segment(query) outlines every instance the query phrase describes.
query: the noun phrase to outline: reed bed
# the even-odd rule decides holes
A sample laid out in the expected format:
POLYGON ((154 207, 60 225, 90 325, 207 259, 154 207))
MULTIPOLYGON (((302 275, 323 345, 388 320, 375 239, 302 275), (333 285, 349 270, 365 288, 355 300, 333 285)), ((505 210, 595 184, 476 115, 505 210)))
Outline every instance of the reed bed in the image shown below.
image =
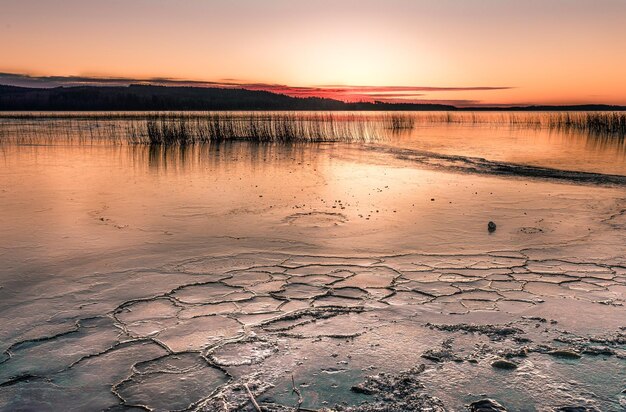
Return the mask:
POLYGON ((375 122, 368 121, 364 116, 355 114, 311 113, 304 115, 296 113, 250 113, 244 116, 218 113, 208 113, 202 116, 192 116, 163 114, 152 116, 143 122, 132 123, 129 129, 130 141, 134 143, 140 143, 159 145, 180 145, 229 140, 246 140, 258 142, 362 142, 375 140, 381 137, 380 129, 375 122))
POLYGON ((128 141, 126 122, 117 120, 89 120, 70 118, 38 118, 8 119, 0 115, 0 144, 34 145, 75 144, 123 144, 128 141))
POLYGON ((577 133, 605 137, 611 139, 626 137, 626 112, 481 112, 457 111, 453 112, 163 112, 143 113, 139 112, 41 113, 0 113, 0 143, 37 144, 76 143, 85 144, 107 143, 122 144, 184 145, 213 141, 242 140, 261 142, 368 142, 381 140, 391 133, 409 133, 416 127, 427 127, 445 124, 554 130, 565 133, 577 133))
POLYGON ((390 130, 395 131, 409 130, 414 128, 416 123, 416 115, 409 113, 386 113, 382 118, 385 128, 390 130))
POLYGON ((463 111, 448 112, 421 112, 399 113, 387 113, 383 118, 388 129, 395 129, 412 128, 416 125, 449 123, 450 124, 481 124, 501 126, 542 127, 551 129, 568 128, 584 131, 619 134, 625 133, 626 112, 535 112, 487 111, 483 112, 463 111))
POLYGON ((407 115, 394 114, 388 115, 385 121, 392 130, 412 129, 417 125, 443 124, 474 125, 490 125, 496 127, 506 126, 520 128, 557 130, 567 132, 577 132, 622 138, 626 137, 626 112, 494 112, 436 112, 414 113, 407 115))
POLYGON ((565 113, 550 114, 548 121, 548 127, 552 129, 558 129, 575 130, 590 133, 606 135, 626 136, 626 112, 579 112, 571 113, 567 112, 565 113))

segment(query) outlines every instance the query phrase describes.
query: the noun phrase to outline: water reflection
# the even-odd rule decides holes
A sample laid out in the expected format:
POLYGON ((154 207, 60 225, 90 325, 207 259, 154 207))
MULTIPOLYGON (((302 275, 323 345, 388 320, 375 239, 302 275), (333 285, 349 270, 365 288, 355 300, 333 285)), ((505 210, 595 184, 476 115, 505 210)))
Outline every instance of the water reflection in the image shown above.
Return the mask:
POLYGON ((389 145, 402 149, 412 149, 440 154, 485 159, 491 161, 525 165, 563 170, 609 174, 626 175, 626 139, 618 136, 562 129, 553 129, 535 125, 501 125, 494 123, 451 123, 447 124, 419 124, 413 129, 391 134, 380 145, 389 145))
MULTIPOLYGON (((140 391, 150 394, 148 406, 167 410, 171 398, 152 394, 152 388, 169 388, 172 364, 181 370, 179 385, 191 385, 200 400, 224 382, 221 372, 207 380, 207 364, 198 369, 187 355, 221 347, 226 361, 231 354, 268 353, 258 364, 243 363, 233 367, 258 369, 272 377, 298 360, 297 381, 307 381, 307 403, 341 402, 353 395, 349 388, 374 368, 393 373, 425 361, 421 354, 444 348, 438 342, 454 342, 451 359, 473 359, 477 362, 445 362, 422 377, 433 393, 459 409, 470 399, 444 398, 464 384, 473 393, 483 393, 485 388, 504 387, 496 396, 527 406, 529 400, 562 399, 566 391, 553 391, 541 398, 543 388, 576 379, 579 390, 611 407, 624 370, 617 355, 606 361, 595 354, 558 363, 541 351, 558 341, 600 344, 585 337, 601 329, 617 339, 623 317, 624 188, 571 185, 542 180, 516 180, 473 174, 454 174, 414 167, 387 154, 420 150, 600 170, 623 170, 624 142, 538 128, 498 127, 486 124, 418 125, 389 134, 388 141, 375 145, 332 143, 280 144, 227 141, 178 146, 113 144, 105 139, 80 145, 53 131, 39 139, 35 128, 30 145, 0 145, 0 319, 11 328, 0 329, 1 403, 16 405, 34 398, 65 406, 99 399, 98 410, 116 408, 120 401, 111 391, 122 394, 129 404, 140 391), (438 330, 431 325, 470 325, 499 323, 529 339, 538 350, 520 360, 519 372, 495 370, 490 363, 494 353, 520 353, 521 339, 492 339, 464 329, 438 330), (235 339, 243 325, 264 345, 277 336, 294 340, 286 346, 246 346, 257 340, 235 339), (522 393, 500 384, 504 372, 522 393), (496 220, 498 230, 488 234, 485 223, 496 220), (328 339, 340 338, 349 344, 328 345, 328 339), (542 317, 558 321, 534 327, 542 317), (346 371, 335 368, 343 358, 346 371)), ((278 380, 267 395, 275 400, 292 393, 293 380, 278 380)))
POLYGON ((244 167, 249 171, 253 171, 263 164, 288 161, 296 165, 310 165, 317 161, 317 157, 312 153, 322 150, 326 150, 333 145, 326 143, 262 143, 235 141, 222 141, 218 142, 208 142, 190 145, 171 146, 155 145, 137 145, 127 146, 125 149, 133 163, 133 167, 141 167, 147 165, 154 172, 187 172, 209 170, 226 167, 232 171, 240 167, 244 167))
MULTIPOLYGON (((623 135, 592 132, 553 124, 549 113, 471 113, 416 112, 399 114, 379 113, 333 114, 333 121, 373 124, 381 138, 373 144, 430 152, 438 154, 480 158, 495 161, 574 171, 626 175, 626 140, 623 135)), ((85 114, 17 115, 0 115, 0 142, 5 145, 128 145, 146 120, 146 113, 89 113, 85 114)), ((214 162, 219 157, 237 158, 236 150, 248 150, 250 158, 259 161, 275 152, 271 144, 210 142, 201 145, 167 149, 151 146, 144 160, 154 168, 161 168, 196 164, 202 157, 214 162)), ((286 114, 305 124, 316 121, 313 113, 286 114)), ((285 151, 301 152, 303 147, 281 142, 285 151)), ((245 121, 246 113, 228 113, 219 116, 230 116, 240 122, 245 121)), ((202 119, 203 113, 178 113, 188 119, 202 119)), ((253 117, 258 121, 265 121, 264 113, 256 113, 253 117)), ((144 149, 131 149, 141 156, 144 149)), ((315 144, 308 144, 308 148, 315 148, 315 144)))

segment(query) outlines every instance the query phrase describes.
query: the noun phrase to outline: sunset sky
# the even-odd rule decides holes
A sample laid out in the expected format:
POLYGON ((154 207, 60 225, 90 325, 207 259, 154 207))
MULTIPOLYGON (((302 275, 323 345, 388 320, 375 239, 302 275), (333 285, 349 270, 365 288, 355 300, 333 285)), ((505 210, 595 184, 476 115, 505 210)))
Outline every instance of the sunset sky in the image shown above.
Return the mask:
POLYGON ((626 0, 429 0, 343 0, 298 1, 294 0, 78 0, 60 1, 0 0, 0 84, 51 86, 87 83, 124 84, 141 80, 172 84, 193 84, 273 90, 299 96, 317 95, 348 100, 399 100, 451 103, 461 105, 492 104, 562 104, 593 103, 626 104, 626 0))

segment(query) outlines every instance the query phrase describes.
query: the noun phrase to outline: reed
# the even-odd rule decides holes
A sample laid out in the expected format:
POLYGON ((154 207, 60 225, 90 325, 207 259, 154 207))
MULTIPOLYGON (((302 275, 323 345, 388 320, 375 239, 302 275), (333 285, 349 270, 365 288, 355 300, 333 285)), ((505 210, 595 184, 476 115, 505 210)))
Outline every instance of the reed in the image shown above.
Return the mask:
POLYGON ((158 145, 180 145, 229 140, 246 140, 260 142, 328 142, 341 141, 346 142, 369 141, 379 138, 380 133, 375 123, 367 121, 364 116, 352 114, 314 113, 303 114, 289 113, 257 113, 239 114, 207 113, 202 116, 189 116, 178 114, 165 114, 153 115, 144 121, 130 123, 128 129, 131 142, 158 145))
POLYGON ((386 113, 383 117, 383 121, 385 128, 390 130, 395 131, 409 130, 414 128, 416 121, 416 117, 410 113, 386 113))
POLYGON ((575 130, 590 133, 605 135, 613 135, 622 137, 626 136, 626 112, 566 112, 562 113, 550 114, 548 121, 548 127, 555 129, 575 130))
POLYGON ((604 137, 611 139, 626 137, 626 112, 481 112, 459 111, 455 112, 154 112, 150 113, 130 112, 109 113, 105 112, 77 113, 0 113, 0 143, 19 144, 52 144, 73 142, 83 144, 109 143, 120 144, 184 145, 206 142, 233 140, 244 140, 262 142, 367 142, 380 140, 391 133, 406 133, 418 126, 423 127, 445 124, 500 128, 539 129, 553 130, 565 133, 578 133, 604 137))

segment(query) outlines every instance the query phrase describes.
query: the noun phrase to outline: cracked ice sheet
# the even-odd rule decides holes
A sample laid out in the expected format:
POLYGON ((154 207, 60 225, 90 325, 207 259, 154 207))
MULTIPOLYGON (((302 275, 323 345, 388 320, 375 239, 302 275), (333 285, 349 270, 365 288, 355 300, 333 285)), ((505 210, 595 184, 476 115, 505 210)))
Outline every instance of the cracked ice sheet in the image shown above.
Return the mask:
POLYGON ((169 292, 175 287, 185 283, 204 280, 202 276, 177 273, 164 273, 147 271, 129 272, 91 275, 71 281, 67 279, 61 283, 53 279, 50 284, 46 281, 39 283, 37 287, 20 293, 13 293, 2 303, 8 307, 0 312, 0 321, 4 324, 11 324, 11 328, 1 328, 0 333, 0 348, 4 349, 18 340, 34 339, 55 334, 71 328, 78 319, 102 315, 110 312, 120 305, 131 300, 147 298, 169 292))
MULTIPOLYGON (((603 410, 619 410, 619 390, 623 376, 624 357, 612 356, 583 355, 583 361, 562 359, 546 354, 552 349, 565 346, 554 339, 564 339, 571 335, 560 330, 574 323, 553 324, 540 318, 527 320, 504 313, 488 314, 476 312, 472 315, 451 317, 421 310, 410 319, 402 311, 382 314, 366 321, 373 329, 349 339, 326 338, 322 329, 317 339, 305 339, 300 335, 278 335, 266 337, 275 348, 275 355, 259 358, 256 362, 240 364, 224 363, 230 373, 237 377, 262 372, 266 380, 280 383, 260 397, 261 401, 293 405, 297 402, 289 379, 279 379, 275 375, 293 375, 305 399, 304 407, 315 408, 344 401, 359 403, 369 398, 350 391, 351 386, 363 380, 365 376, 408 369, 417 364, 425 364, 427 368, 422 380, 430 394, 441 397, 452 410, 461 410, 465 404, 477 399, 483 392, 495 397, 512 410, 521 410, 531 403, 539 408, 546 407, 585 405, 603 410), (515 352, 527 347, 530 354, 512 358, 519 365, 516 371, 497 370, 489 364, 498 357, 498 353, 515 352), (485 325, 484 332, 479 328, 474 332, 464 332, 462 324, 459 332, 438 331, 424 324, 422 318, 434 322, 466 322, 470 325, 485 325), (437 350, 440 343, 452 340, 451 359, 439 364, 423 357, 430 350, 437 350), (500 337, 499 333, 509 329, 514 332, 500 337), (523 344, 516 342, 517 337, 529 340, 523 344), (585 376, 595 369, 599 375, 585 376), (505 379, 504 384, 494 385, 497 381, 505 379), (464 387, 463 394, 457 391, 460 386, 464 387), (574 377, 574 381, 566 379, 566 375, 574 377), (475 373, 481 374, 479 378, 472 378, 475 373), (551 391, 545 393, 546 387, 552 387, 551 391), (501 329, 492 323, 504 325, 501 329), (559 382, 568 382, 569 388, 559 382)), ((250 352, 250 343, 241 346, 229 345, 215 352, 216 359, 245 359, 250 352)), ((605 330, 602 335, 625 338, 623 333, 605 330)), ((262 350, 267 344, 258 343, 257 350, 262 350)), ((597 336, 592 342, 604 342, 597 336)))
MULTIPOLYGON (((372 372, 389 361, 375 361, 374 354, 382 351, 395 360, 406 345, 378 348, 372 334, 389 328, 388 324, 414 318, 418 322, 389 330, 386 337, 397 343, 410 327, 419 335, 412 338, 411 346, 423 339, 424 350, 419 349, 403 364, 409 367, 419 359, 432 341, 423 327, 426 321, 504 323, 521 316, 545 316, 551 314, 560 321, 559 326, 572 331, 587 333, 602 319, 602 327, 620 328, 624 313, 623 307, 596 303, 592 299, 599 290, 572 289, 570 276, 554 279, 566 265, 569 273, 575 273, 576 263, 525 260, 504 263, 497 257, 482 255, 470 260, 469 266, 476 266, 474 262, 480 262, 481 269, 464 269, 458 266, 457 257, 439 256, 436 260, 457 262, 423 272, 408 271, 409 278, 383 258, 368 271, 359 266, 346 266, 341 269, 350 273, 342 280, 358 279, 365 274, 382 274, 383 284, 373 284, 364 276, 364 289, 351 286, 321 287, 314 277, 309 287, 300 282, 312 275, 301 276, 296 268, 284 277, 285 283, 279 292, 255 297, 242 296, 247 286, 229 286, 231 278, 186 286, 179 285, 157 297, 121 304, 114 312, 120 330, 111 335, 111 341, 127 339, 118 335, 124 330, 136 338, 153 338, 169 350, 180 352, 218 347, 223 343, 232 342, 232 348, 237 351, 237 337, 244 337, 241 323, 227 316, 238 314, 267 314, 259 326, 250 325, 250 332, 267 339, 295 340, 288 350, 294 358, 307 357, 308 346, 321 341, 359 341, 368 348, 371 364, 354 366, 348 358, 329 363, 309 378, 312 382, 305 385, 329 402, 346 395, 347 383, 355 384, 366 375, 360 371, 372 372), (537 286, 540 282, 521 280, 515 282, 487 279, 505 275, 515 277, 514 268, 534 269, 537 276, 549 277, 554 282, 546 282, 548 289, 537 286), (321 386, 316 377, 333 376, 341 377, 345 374, 351 379, 330 379, 331 387, 321 386), (460 303, 466 315, 449 316, 450 308, 460 303), (520 292, 520 284, 528 297, 508 296, 506 292, 520 292), (445 283, 435 279, 447 279, 462 288, 445 288, 445 283), (372 301, 380 301, 380 306, 354 307, 372 301), (180 316, 198 310, 198 317, 180 316), (291 309, 290 300, 303 303, 291 309), (318 307, 323 298, 328 308, 318 307), (415 295, 417 299, 404 299, 409 294, 415 295), (528 305, 521 308, 514 304, 523 302, 528 305), (335 312, 336 308, 344 308, 346 312, 335 312), (368 292, 385 290, 383 294, 368 292), (217 296, 220 303, 211 302, 217 296), (419 273, 424 275, 422 284, 419 273), (611 325, 606 319, 615 320, 611 325)), ((265 378, 280 382, 280 377, 270 374, 274 362, 280 362, 285 354, 279 350, 261 358, 262 365, 255 367, 254 374, 265 369, 265 378)), ((12 347, 12 358, 3 365, 9 368, 29 360, 29 342, 12 347)), ((160 375, 137 378, 130 393, 140 397, 160 375)), ((31 371, 16 368, 11 378, 40 373, 55 375, 62 368, 63 360, 55 358, 60 364, 56 368, 31 371)), ((69 348, 63 336, 34 343, 34 348, 52 345, 69 348)), ((336 354, 325 354, 317 348, 310 352, 311 365, 316 365, 326 357, 334 358, 336 354)), ((581 265, 586 277, 600 272, 605 281, 607 271, 596 265, 581 265)), ((337 269, 331 265, 314 269, 320 275, 331 275, 337 269)), ((259 285, 257 272, 251 271, 251 282, 239 282, 248 285, 259 285)), ((421 254, 404 255, 404 260, 421 261, 421 254)), ((89 331, 90 322, 85 322, 77 332, 89 331)), ((106 345, 98 349, 90 349, 96 353, 107 349, 106 345)), ((13 387, 21 387, 25 383, 17 382, 13 387)), ((348 399, 359 400, 359 396, 352 396, 348 399)), ((97 328, 99 322, 90 321, 97 328)), ((613 279, 618 271, 612 270, 613 279)), ((430 255, 423 260, 433 260, 430 255)))
MULTIPOLYGON (((75 186, 71 202, 67 192, 49 193, 34 181, 32 187, 9 185, 12 198, 2 197, 16 226, 3 226, 2 238, 16 240, 1 251, 6 263, 0 276, 0 315, 3 324, 1 368, 6 375, 0 398, 13 408, 21 401, 41 407, 42 392, 72 408, 103 408, 124 402, 142 404, 153 400, 155 408, 165 409, 172 399, 154 399, 156 389, 169 376, 163 370, 132 378, 134 364, 183 351, 210 358, 214 348, 236 383, 262 378, 262 384, 251 386, 258 398, 294 402, 290 376, 293 372, 308 405, 367 399, 350 391, 350 386, 381 369, 391 373, 420 364, 424 353, 441 349, 441 343, 451 338, 458 344, 449 359, 464 357, 474 344, 501 345, 473 332, 433 330, 425 324, 505 324, 518 322, 533 345, 557 345, 553 340, 574 333, 584 339, 604 331, 617 340, 623 323, 626 276, 621 190, 541 182, 458 175, 414 169, 402 164, 371 164, 320 155, 318 170, 294 166, 293 160, 263 163, 261 172, 243 169, 244 180, 232 179, 231 163, 208 165, 210 172, 187 170, 185 176, 199 184, 199 191, 180 188, 176 174, 138 169, 137 185, 126 185, 127 165, 105 163, 109 192, 84 192, 85 182, 75 186), (288 217, 301 213, 300 205, 331 214, 334 197, 343 199, 345 219, 323 228, 288 217), (522 322, 524 315, 558 320, 555 327, 540 322, 539 332, 549 327, 550 334, 536 334, 536 327, 522 322), (67 206, 34 213, 28 205, 38 202, 67 206), (27 222, 42 229, 32 237, 17 230, 27 222), (110 390, 126 378, 130 383, 117 399, 110 390), (495 219, 499 228, 492 236, 485 231, 485 222, 495 219), (232 208, 228 195, 248 207, 232 208), (140 222, 126 228, 111 227, 109 221, 123 227, 126 221, 140 222), (147 195, 155 201, 148 210, 142 205, 147 195), (60 381, 68 387, 63 391, 56 389, 60 381), (77 223, 63 226, 65 217, 77 223), (108 320, 91 324, 91 317, 108 320), (250 339, 265 343, 251 346, 250 339), (246 365, 234 365, 239 357, 246 365)), ((209 396, 218 384, 220 393, 230 393, 219 372, 207 386, 198 385, 194 368, 178 376, 189 380, 187 405, 209 396)), ((440 383, 471 372, 428 363, 427 377, 438 374, 440 383)), ((501 380, 502 376, 491 372, 487 357, 478 359, 487 383, 501 380)), ((583 354, 581 363, 588 372, 605 358, 583 354)), ((549 366, 551 355, 532 351, 532 362, 549 366)), ((88 174, 99 158, 73 152, 90 166, 81 171, 88 174)), ((594 383, 580 377, 579 389, 595 392, 594 383)), ((613 406, 617 396, 601 393, 602 406, 613 406)), ((52 177, 64 170, 53 164, 44 170, 52 177)), ((622 366, 623 359, 611 354, 607 365, 622 366)), ((510 339, 504 341, 513 350, 524 344, 510 339)), ((532 373, 545 374, 543 366, 532 373)), ((244 408, 252 408, 246 396, 244 408)))
MULTIPOLYGON (((354 384, 384 364, 404 365, 408 368, 422 359, 421 355, 431 349, 432 337, 426 326, 426 322, 457 323, 507 323, 524 316, 552 316, 559 320, 559 327, 586 335, 601 321, 602 328, 619 328, 625 315, 623 307, 599 302, 593 299, 612 297, 619 304, 620 294, 609 289, 615 284, 588 289, 572 288, 572 277, 580 271, 586 277, 602 274, 595 279, 619 283, 619 270, 609 270, 598 264, 583 264, 577 271, 577 263, 558 261, 502 261, 501 257, 486 255, 475 256, 467 262, 471 269, 460 267, 458 256, 403 255, 404 261, 444 262, 428 270, 401 272, 402 263, 394 267, 393 259, 384 257, 366 269, 360 266, 342 265, 341 271, 347 273, 336 285, 320 286, 317 278, 310 277, 311 285, 302 282, 313 275, 302 275, 296 266, 283 274, 284 283, 279 291, 262 294, 247 292, 245 288, 273 281, 271 277, 258 278, 256 270, 238 273, 239 278, 251 274, 250 281, 238 280, 243 286, 231 286, 232 278, 179 285, 154 297, 125 302, 113 310, 117 329, 111 328, 111 321, 82 321, 77 331, 39 341, 15 344, 10 351, 11 358, 2 365, 13 373, 6 378, 17 380, 6 388, 22 388, 28 380, 20 380, 23 375, 53 376, 76 367, 73 362, 100 358, 119 343, 132 338, 150 339, 163 350, 178 352, 212 350, 230 342, 230 359, 237 358, 238 340, 250 333, 269 342, 272 349, 259 357, 241 354, 242 358, 259 359, 248 372, 262 375, 280 390, 287 385, 274 372, 289 365, 288 359, 292 358, 293 370, 313 368, 304 387, 326 402, 343 399, 362 400, 359 396, 347 395, 348 384, 354 384), (82 352, 72 359, 52 358, 58 365, 36 369, 25 369, 15 365, 29 365, 32 348, 49 352, 48 347, 65 348, 64 354, 70 355, 70 340, 90 331, 91 327, 97 333, 112 331, 108 342, 97 348, 79 344, 82 352), (320 351, 316 342, 344 344, 359 342, 356 348, 365 347, 369 364, 352 363, 354 347, 341 359, 325 362, 340 355, 320 351), (417 348, 405 362, 399 362, 398 357, 410 343, 401 344, 409 329, 415 331, 410 344, 417 348), (379 348, 380 343, 373 337, 383 331, 392 344, 379 348), (533 279, 504 280, 528 273, 535 270, 533 279), (260 319, 250 324, 239 320, 240 315, 249 315, 260 319), (363 287, 343 286, 342 282, 363 280, 363 287), (376 353, 384 352, 390 360, 376 360, 376 353), (271 343, 292 341, 289 347, 271 343), (542 285, 536 278, 552 279, 542 285), (322 376, 331 386, 320 385, 322 376), (570 275, 560 275, 565 266, 570 275), (453 287, 438 279, 448 280, 453 287), (508 295, 513 292, 527 295, 508 295), (321 363, 324 367, 314 372, 321 363)), ((136 377, 120 395, 131 404, 141 404, 163 374, 159 372, 148 377, 136 377)), ((332 265, 315 267, 316 276, 331 276, 338 269, 332 265)), ((283 399, 279 392, 269 391, 266 399, 283 399)), ((205 390, 208 397, 218 386, 202 389, 192 385, 194 391, 205 390)), ((201 401, 202 397, 190 398, 189 404, 201 401)), ((246 379, 233 370, 231 374, 237 379, 246 379)))

